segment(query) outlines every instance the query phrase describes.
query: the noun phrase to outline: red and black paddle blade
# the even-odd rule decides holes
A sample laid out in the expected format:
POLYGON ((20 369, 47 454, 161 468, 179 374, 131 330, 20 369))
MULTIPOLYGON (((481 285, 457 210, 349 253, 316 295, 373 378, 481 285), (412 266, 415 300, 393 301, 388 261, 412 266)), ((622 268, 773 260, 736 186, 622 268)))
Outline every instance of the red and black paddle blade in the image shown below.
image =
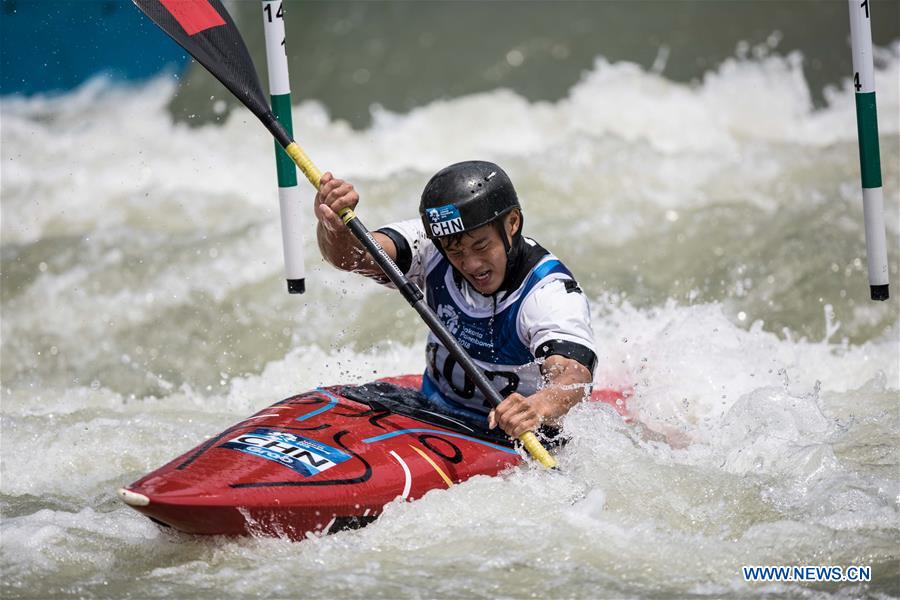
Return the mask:
POLYGON ((252 60, 244 42, 232 18, 219 0, 133 0, 134 4, 167 34, 210 72, 261 120, 283 147, 290 143, 291 139, 272 113, 263 92, 252 60))

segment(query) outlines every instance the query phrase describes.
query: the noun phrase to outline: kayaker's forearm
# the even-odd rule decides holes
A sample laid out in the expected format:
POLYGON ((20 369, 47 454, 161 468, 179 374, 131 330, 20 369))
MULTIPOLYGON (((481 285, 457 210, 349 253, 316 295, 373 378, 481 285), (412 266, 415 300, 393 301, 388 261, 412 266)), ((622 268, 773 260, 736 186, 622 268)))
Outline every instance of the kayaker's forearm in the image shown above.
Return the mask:
POLYGON ((551 356, 544 362, 543 369, 547 385, 536 393, 530 398, 538 403, 540 407, 539 411, 544 419, 553 420, 565 415, 570 409, 586 398, 589 394, 593 376, 588 368, 574 360, 559 356, 551 356))
POLYGON ((587 384, 573 384, 574 389, 568 389, 555 386, 545 388, 539 391, 530 397, 530 400, 537 402, 541 416, 546 420, 554 420, 565 415, 569 410, 580 402, 585 399, 587 392, 587 384))
MULTIPOLYGON (((384 272, 347 227, 332 231, 320 221, 317 227, 317 240, 321 254, 326 261, 339 269, 356 273, 373 279, 383 284, 389 280, 384 272)), ((378 232, 371 232, 372 237, 385 251, 392 260, 396 260, 396 249, 392 241, 385 235, 378 232)))
MULTIPOLYGON (((321 175, 320 184, 314 203, 314 211, 317 221, 317 240, 320 251, 325 260, 341 270, 356 272, 383 281, 387 280, 385 275, 344 223, 340 216, 343 210, 355 209, 359 201, 359 196, 352 184, 334 177, 329 171, 321 175)), ((387 236, 373 232, 373 238, 381 245, 392 259, 395 255, 395 249, 387 236)))
POLYGON ((320 221, 317 226, 317 240, 321 255, 328 262, 337 268, 346 271, 357 271, 363 269, 367 264, 368 255, 360 243, 348 229, 333 232, 328 230, 320 221))

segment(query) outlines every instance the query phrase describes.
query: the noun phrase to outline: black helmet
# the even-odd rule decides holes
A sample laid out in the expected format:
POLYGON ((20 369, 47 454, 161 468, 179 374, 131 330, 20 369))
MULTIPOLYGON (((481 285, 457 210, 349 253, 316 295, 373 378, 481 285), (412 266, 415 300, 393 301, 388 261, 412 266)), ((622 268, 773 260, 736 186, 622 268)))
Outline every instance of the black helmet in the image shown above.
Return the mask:
POLYGON ((434 175, 426 185, 421 197, 419 211, 428 237, 432 239, 453 235, 472 230, 494 221, 520 205, 513 185, 506 173, 496 164, 483 161, 467 161, 450 165, 434 175))

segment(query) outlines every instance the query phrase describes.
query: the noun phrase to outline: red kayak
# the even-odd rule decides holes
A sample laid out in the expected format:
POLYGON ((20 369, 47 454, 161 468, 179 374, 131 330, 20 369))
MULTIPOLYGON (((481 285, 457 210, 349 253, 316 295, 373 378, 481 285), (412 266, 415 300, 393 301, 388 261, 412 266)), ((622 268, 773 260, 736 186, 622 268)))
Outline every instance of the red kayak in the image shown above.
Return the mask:
MULTIPOLYGON (((299 540, 315 532, 327 533, 362 526, 378 517, 385 505, 398 497, 413 500, 436 488, 446 488, 476 475, 493 475, 522 460, 507 437, 477 431, 456 420, 422 409, 417 394, 422 377, 410 375, 384 379, 367 385, 321 388, 283 400, 248 418, 118 492, 124 502, 159 523, 190 533, 235 535, 248 534, 277 535, 299 540)), ((591 400, 608 403, 624 416, 626 394, 615 390, 594 390, 591 400)))

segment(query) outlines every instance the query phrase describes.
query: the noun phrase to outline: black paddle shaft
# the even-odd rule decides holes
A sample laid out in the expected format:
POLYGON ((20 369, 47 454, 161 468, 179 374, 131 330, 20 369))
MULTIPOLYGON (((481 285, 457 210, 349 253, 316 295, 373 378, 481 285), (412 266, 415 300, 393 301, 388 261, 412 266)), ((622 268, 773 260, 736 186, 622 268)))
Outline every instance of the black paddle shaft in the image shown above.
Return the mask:
POLYGON ((498 406, 503 400, 499 393, 491 384, 484 372, 478 367, 459 343, 446 328, 434 311, 428 306, 420 289, 406 277, 380 244, 374 238, 362 222, 354 216, 345 223, 355 237, 360 241, 378 265, 425 322, 429 328, 444 345, 466 374, 494 407, 498 406))

